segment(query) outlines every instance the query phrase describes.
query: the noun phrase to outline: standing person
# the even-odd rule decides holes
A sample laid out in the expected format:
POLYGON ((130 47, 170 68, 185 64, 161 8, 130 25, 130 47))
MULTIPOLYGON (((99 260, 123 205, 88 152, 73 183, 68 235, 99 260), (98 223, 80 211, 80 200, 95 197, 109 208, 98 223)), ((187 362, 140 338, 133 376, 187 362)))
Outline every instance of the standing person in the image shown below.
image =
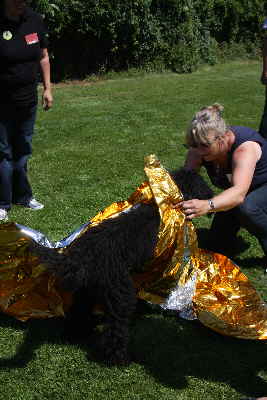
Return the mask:
POLYGON ((262 55, 262 60, 263 68, 262 72, 261 79, 262 84, 266 86, 265 91, 265 102, 264 109, 261 121, 260 123, 259 132, 264 138, 267 138, 267 33, 266 35, 267 27, 267 20, 266 18, 263 25, 263 29, 265 33, 263 48, 262 55))
POLYGON ((215 212, 210 231, 210 248, 215 251, 229 255, 236 243, 236 234, 242 225, 259 240, 265 254, 267 254, 267 141, 255 131, 249 128, 240 126, 227 126, 221 115, 223 107, 216 104, 203 108, 196 113, 189 127, 186 138, 189 148, 184 166, 198 171, 204 165, 213 184, 224 190, 209 200, 201 200, 195 199, 181 202, 173 207, 181 207, 189 220, 211 212, 215 212))
POLYGON ((32 152, 31 147, 32 138, 36 116, 38 98, 37 91, 39 68, 43 79, 43 108, 47 110, 51 108, 53 100, 51 92, 50 71, 50 65, 47 47, 47 35, 42 18, 26 5, 26 0, 3 0, 3 5, 0 11, 0 138, 0 220, 7 220, 7 213, 13 203, 35 210, 42 209, 43 205, 33 198, 32 190, 27 175, 27 161, 32 152))

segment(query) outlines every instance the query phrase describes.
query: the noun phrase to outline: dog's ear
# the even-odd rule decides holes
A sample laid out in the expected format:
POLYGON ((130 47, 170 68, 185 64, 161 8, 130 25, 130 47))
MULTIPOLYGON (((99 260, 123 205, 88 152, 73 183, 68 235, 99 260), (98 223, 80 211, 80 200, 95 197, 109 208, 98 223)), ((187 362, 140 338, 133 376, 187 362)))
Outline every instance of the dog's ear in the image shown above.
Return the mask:
POLYGON ((213 192, 203 178, 195 171, 190 169, 185 168, 181 168, 170 172, 171 176, 181 191, 184 197, 184 200, 196 199, 200 199, 204 200, 209 199, 213 197, 213 192))

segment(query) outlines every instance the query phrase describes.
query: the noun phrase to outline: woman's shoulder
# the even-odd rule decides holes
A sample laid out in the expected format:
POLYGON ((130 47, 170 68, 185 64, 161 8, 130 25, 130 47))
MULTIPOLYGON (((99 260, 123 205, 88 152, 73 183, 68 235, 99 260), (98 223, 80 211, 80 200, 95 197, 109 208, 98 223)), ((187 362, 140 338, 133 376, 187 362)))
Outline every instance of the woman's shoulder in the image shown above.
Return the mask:
POLYGON ((244 135, 245 134, 257 134, 259 133, 255 130, 249 127, 245 126, 236 125, 232 125, 228 127, 228 129, 235 133, 244 135))
MULTIPOLYGON (((230 151, 231 154, 236 153, 236 151, 240 150, 244 151, 248 151, 253 149, 253 145, 252 148, 250 145, 253 141, 255 144, 254 148, 256 145, 261 147, 261 148, 265 153, 267 150, 267 141, 256 131, 254 129, 242 126, 233 126, 228 128, 234 133, 235 137, 235 139, 230 151), (250 142, 246 144, 246 142, 250 142)), ((256 150, 260 152, 260 149, 256 150)))
POLYGON ((248 141, 253 141, 257 142, 263 145, 266 141, 257 131, 251 128, 243 126, 230 126, 228 129, 233 132, 235 136, 235 140, 234 145, 237 146, 242 143, 248 141))

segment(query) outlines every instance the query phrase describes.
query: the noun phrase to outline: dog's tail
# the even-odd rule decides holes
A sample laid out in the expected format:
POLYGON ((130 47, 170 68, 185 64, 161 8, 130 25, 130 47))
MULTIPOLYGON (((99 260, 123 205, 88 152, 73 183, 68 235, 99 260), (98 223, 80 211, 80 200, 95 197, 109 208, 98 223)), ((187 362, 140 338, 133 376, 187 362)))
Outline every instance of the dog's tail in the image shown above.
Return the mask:
POLYGON ((71 269, 70 265, 68 267, 68 257, 63 251, 67 249, 49 248, 39 244, 33 241, 30 245, 29 249, 34 255, 38 256, 40 262, 46 266, 47 271, 54 274, 60 278, 64 278, 68 272, 68 268, 71 269))

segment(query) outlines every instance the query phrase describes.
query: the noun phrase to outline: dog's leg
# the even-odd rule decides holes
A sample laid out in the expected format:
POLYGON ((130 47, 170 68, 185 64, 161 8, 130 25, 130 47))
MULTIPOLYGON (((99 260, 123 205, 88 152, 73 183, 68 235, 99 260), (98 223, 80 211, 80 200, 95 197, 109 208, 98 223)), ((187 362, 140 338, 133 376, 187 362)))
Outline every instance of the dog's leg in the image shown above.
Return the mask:
POLYGON ((101 356, 108 365, 128 365, 130 361, 128 355, 129 327, 129 321, 135 309, 136 301, 136 295, 132 280, 125 271, 117 280, 113 287, 105 288, 104 304, 107 315, 106 322, 106 328, 102 334, 100 339, 101 351, 101 356))
POLYGON ((66 315, 64 323, 64 330, 63 337, 68 341, 74 343, 80 342, 86 340, 88 343, 88 337, 92 332, 94 328, 94 324, 92 316, 93 300, 89 294, 87 288, 82 288, 75 292, 73 296, 73 303, 66 315))

